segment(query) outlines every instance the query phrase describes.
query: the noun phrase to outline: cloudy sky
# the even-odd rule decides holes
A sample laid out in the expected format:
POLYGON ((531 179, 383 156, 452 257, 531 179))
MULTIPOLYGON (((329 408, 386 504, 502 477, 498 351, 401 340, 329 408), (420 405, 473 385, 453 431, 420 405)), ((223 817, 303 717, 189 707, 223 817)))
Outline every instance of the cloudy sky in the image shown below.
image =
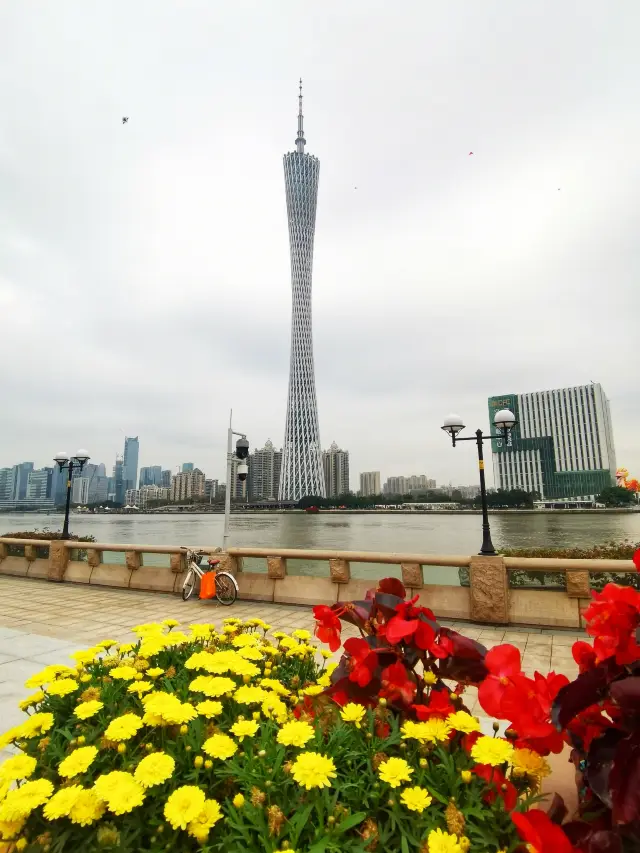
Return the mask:
POLYGON ((289 260, 282 155, 295 146, 298 77, 304 77, 306 149, 321 159, 314 274, 314 342, 322 444, 337 442, 351 451, 352 486, 361 470, 379 469, 383 476, 425 472, 440 482, 473 483, 477 474, 472 446, 453 449, 439 427, 448 411, 460 412, 470 427, 487 426, 486 397, 600 381, 611 401, 618 461, 640 476, 640 372, 637 368, 640 307, 640 178, 637 37, 640 7, 634 0, 609 3, 575 0, 525 2, 330 0, 321 3, 195 0, 4 0, 0 6, 0 467, 27 459, 47 465, 56 451, 84 446, 109 468, 126 435, 140 435, 140 463, 171 467, 187 459, 222 479, 228 410, 253 445, 283 441, 288 377, 290 302, 289 260))

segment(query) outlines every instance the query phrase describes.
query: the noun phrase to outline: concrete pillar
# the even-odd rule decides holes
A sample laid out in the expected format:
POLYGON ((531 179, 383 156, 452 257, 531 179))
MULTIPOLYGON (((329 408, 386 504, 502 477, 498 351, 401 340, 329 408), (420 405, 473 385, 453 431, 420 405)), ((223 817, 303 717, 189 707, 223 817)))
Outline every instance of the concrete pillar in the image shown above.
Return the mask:
POLYGON ((215 555, 221 560, 217 568, 218 571, 225 571, 235 575, 243 571, 243 564, 242 557, 237 557, 224 552, 215 555))
POLYGON ((87 548, 87 562, 89 566, 93 568, 97 568, 103 561, 103 552, 99 550, 91 548, 87 548))
POLYGON ((36 560, 37 556, 36 551, 36 545, 24 545, 24 554, 25 558, 28 562, 32 562, 36 560))
POLYGON ((566 585, 567 593, 570 598, 574 598, 591 599, 589 571, 566 571, 566 585))
POLYGON ((330 575, 332 582, 341 584, 345 584, 349 582, 351 578, 350 571, 350 564, 347 560, 340 558, 329 559, 330 575))
POLYGON ((497 556, 480 556, 472 557, 470 568, 470 613, 472 621, 502 624, 509 624, 509 594, 508 577, 503 557, 497 556))
POLYGON ((423 567, 418 563, 401 563, 402 581, 405 587, 415 589, 422 589, 424 585, 423 567))
POLYGON ((55 582, 63 582, 65 573, 68 564, 70 555, 69 550, 65 543, 52 539, 49 550, 49 559, 48 580, 55 582))
POLYGON ((281 579, 287 576, 287 562, 285 558, 281 557, 267 556, 267 574, 269 578, 276 579, 281 579))
POLYGON ((186 564, 186 555, 183 553, 175 553, 170 555, 170 565, 171 571, 177 574, 178 573, 186 572, 187 567, 186 564))
POLYGON ((125 551, 125 560, 126 568, 130 570, 136 570, 140 568, 143 564, 143 557, 142 553, 135 551, 125 551))

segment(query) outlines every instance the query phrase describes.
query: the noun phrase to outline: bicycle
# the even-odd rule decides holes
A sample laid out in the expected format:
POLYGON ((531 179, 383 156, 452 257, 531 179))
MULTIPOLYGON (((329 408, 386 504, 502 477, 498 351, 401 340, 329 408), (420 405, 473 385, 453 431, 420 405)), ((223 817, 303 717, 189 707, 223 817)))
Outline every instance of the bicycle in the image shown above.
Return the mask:
MULTIPOLYGON (((213 572, 215 596, 219 603, 228 607, 236 601, 239 590, 238 583, 233 575, 224 571, 216 571, 216 566, 220 564, 220 559, 210 558, 208 562, 209 572, 213 572)), ((204 554, 188 549, 186 558, 188 569, 182 588, 182 597, 185 602, 191 597, 199 580, 201 581, 208 570, 201 568, 201 564, 204 554)))

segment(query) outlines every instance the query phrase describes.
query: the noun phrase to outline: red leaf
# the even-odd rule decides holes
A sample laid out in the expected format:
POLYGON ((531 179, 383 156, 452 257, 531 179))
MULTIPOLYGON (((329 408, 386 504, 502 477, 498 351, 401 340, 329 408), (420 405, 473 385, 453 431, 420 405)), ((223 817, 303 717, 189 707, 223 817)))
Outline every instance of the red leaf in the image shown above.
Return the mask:
POLYGON ((398 578, 391 577, 380 580, 376 591, 380 593, 385 593, 396 596, 403 599, 406 597, 406 591, 404 585, 398 578))

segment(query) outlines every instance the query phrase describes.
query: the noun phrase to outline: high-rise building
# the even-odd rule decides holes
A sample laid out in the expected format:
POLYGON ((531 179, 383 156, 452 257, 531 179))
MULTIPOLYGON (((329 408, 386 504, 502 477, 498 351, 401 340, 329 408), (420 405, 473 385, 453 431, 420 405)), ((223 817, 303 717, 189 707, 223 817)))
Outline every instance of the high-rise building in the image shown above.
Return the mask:
POLYGON ((292 295, 292 314, 290 368, 286 422, 279 496, 281 500, 297 501, 304 496, 316 495, 324 497, 326 493, 322 463, 315 382, 312 337, 312 273, 314 238, 320 163, 318 159, 304 151, 306 142, 303 131, 302 84, 300 80, 298 127, 295 151, 284 155, 284 170, 290 244, 292 295))
POLYGON ((360 495, 364 497, 378 495, 381 493, 380 480, 380 471, 373 471, 371 472, 364 472, 360 473, 360 495))
POLYGON ((139 487, 150 485, 162 486, 162 470, 160 465, 153 466, 141 467, 140 470, 139 487))
POLYGON ((90 477, 82 476, 74 476, 72 482, 72 492, 71 499, 72 503, 83 506, 89 504, 89 493, 90 477))
POLYGON ((13 500, 14 478, 14 467, 6 467, 4 468, 0 468, 0 502, 8 502, 13 500))
POLYGON ((23 500, 26 498, 29 476, 34 469, 34 462, 23 462, 14 466, 14 475, 13 498, 15 500, 23 500))
POLYGON ((217 502, 219 498, 218 497, 219 485, 217 479, 205 479, 205 488, 204 495, 205 501, 210 503, 217 502))
POLYGON ((323 451, 322 457, 326 491, 326 496, 329 498, 347 494, 350 490, 349 465, 349 452, 339 448, 335 441, 333 442, 328 450, 323 451))
POLYGON ((205 477, 202 471, 196 467, 191 471, 178 473, 172 478, 171 493, 171 501, 180 501, 195 498, 200 498, 204 499, 205 487, 205 477))
POLYGON ((138 466, 139 444, 139 438, 137 437, 125 437, 124 452, 124 472, 125 490, 135 488, 138 482, 138 466))
POLYGON ((594 383, 588 385, 515 395, 505 394, 488 398, 490 424, 498 410, 507 408, 515 414, 517 423, 506 442, 502 439, 492 439, 492 446, 495 484, 499 488, 537 492, 544 500, 594 500, 601 491, 615 483, 616 461, 609 403, 600 384, 594 383))
POLYGON ((29 473, 26 494, 27 501, 41 501, 51 498, 51 489, 53 470, 50 466, 39 470, 35 470, 29 473))
POLYGON ((402 495, 407 494, 407 478, 403 476, 394 476, 387 479, 384 485, 384 494, 393 495, 402 495))
POLYGON ((190 462, 184 462, 186 463, 182 463, 182 473, 186 473, 190 472, 194 470, 194 463, 190 462))
POLYGON ((117 455, 113 471, 113 476, 115 485, 114 494, 114 500, 117 505, 124 505, 125 501, 125 495, 124 466, 122 456, 117 455))
POLYGON ((277 451, 270 439, 263 448, 254 450, 248 458, 248 494, 250 500, 273 500, 278 498, 282 461, 282 449, 277 451))
POLYGON ((233 459, 231 465, 231 479, 230 494, 231 500, 247 500, 248 492, 248 477, 244 480, 240 480, 238 474, 238 467, 240 463, 237 459, 233 459))
POLYGON ((170 469, 165 469, 161 471, 161 481, 160 485, 164 488, 171 488, 172 473, 170 469))

